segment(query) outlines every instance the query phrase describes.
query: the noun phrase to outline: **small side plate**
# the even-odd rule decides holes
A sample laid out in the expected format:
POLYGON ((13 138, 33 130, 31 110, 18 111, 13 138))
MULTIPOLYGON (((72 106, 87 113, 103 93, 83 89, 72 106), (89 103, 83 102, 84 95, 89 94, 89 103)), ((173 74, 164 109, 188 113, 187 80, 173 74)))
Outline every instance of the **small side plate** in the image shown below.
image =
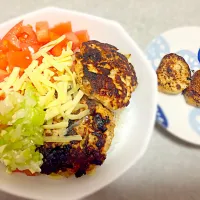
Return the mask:
MULTIPOLYGON (((157 123, 158 123, 172 134, 188 142, 195 144, 200 145, 200 109, 191 106, 186 103, 184 98, 182 94, 176 95, 168 95, 159 93, 158 101, 157 114, 157 123)), ((179 28, 173 29, 162 34, 151 41, 146 50, 146 54, 154 69, 156 70, 163 56, 169 53, 175 53, 183 57, 186 61, 190 67, 190 69, 195 71, 200 69, 200 27, 183 27, 179 28)))

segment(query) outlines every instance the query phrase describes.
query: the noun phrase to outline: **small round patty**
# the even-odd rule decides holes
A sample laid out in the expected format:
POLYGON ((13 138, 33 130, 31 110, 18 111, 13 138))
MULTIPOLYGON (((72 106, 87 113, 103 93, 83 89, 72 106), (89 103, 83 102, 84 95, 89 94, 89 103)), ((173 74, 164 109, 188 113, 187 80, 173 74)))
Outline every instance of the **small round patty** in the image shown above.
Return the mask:
POLYGON ((180 56, 176 54, 172 53, 165 55, 162 59, 158 68, 156 72, 157 73, 158 85, 158 90, 163 93, 170 94, 177 94, 181 93, 184 89, 188 87, 190 82, 191 76, 190 68, 189 67, 185 60, 180 56))
POLYGON ((190 84, 183 92, 186 102, 191 105, 196 107, 200 107, 200 70, 196 71, 192 77, 190 84))
POLYGON ((77 81, 81 89, 89 98, 94 99, 102 103, 103 105, 111 110, 115 110, 121 108, 126 107, 129 103, 130 98, 132 93, 135 89, 137 85, 137 79, 136 74, 134 68, 131 63, 129 63, 127 57, 119 53, 117 48, 111 45, 106 43, 102 43, 95 40, 91 40, 83 43, 80 52, 76 52, 76 61, 75 70, 77 77, 77 81))

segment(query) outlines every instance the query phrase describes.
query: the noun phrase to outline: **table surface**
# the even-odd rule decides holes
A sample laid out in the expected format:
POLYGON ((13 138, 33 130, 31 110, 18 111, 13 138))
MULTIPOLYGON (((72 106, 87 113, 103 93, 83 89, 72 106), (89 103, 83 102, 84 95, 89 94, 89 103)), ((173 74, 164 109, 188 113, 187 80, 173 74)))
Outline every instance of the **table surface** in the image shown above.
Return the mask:
MULTIPOLYGON (((142 159, 121 177, 117 180, 105 188, 89 197, 83 200, 99 200, 103 199, 126 200, 175 200, 199 200, 200 192, 199 188, 200 186, 200 165, 197 163, 200 158, 200 148, 191 145, 181 141, 170 135, 158 127, 155 127, 153 136, 149 145, 148 149, 142 159)), ((199 13, 200 4, 200 0, 100 0, 61 0, 57 1, 51 0, 1 0, 0 13, 0 23, 17 16, 46 6, 54 6, 81 11, 115 20, 121 23, 143 50, 152 38, 166 30, 180 26, 195 25, 200 25, 200 11, 199 13)), ((0 200, 21 200, 23 199, 0 192, 0 200)))

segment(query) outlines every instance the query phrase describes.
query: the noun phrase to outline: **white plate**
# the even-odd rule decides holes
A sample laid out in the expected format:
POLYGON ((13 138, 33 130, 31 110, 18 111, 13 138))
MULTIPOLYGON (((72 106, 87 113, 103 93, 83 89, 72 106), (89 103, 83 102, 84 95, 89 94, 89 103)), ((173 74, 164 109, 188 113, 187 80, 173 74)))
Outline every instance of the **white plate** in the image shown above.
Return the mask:
POLYGON ((145 56, 138 46, 130 37, 120 25, 116 22, 81 13, 55 8, 47 8, 25 15, 7 22, 0 26, 0 36, 2 36, 15 24, 21 19, 25 19, 24 24, 29 23, 34 25, 36 21, 44 20, 48 20, 51 25, 64 21, 72 20, 73 30, 87 29, 92 39, 96 39, 103 42, 107 42, 116 46, 123 52, 132 54, 132 62, 135 68, 138 78, 139 85, 135 93, 133 94, 130 105, 123 112, 115 132, 115 137, 105 163, 97 169, 96 173, 92 176, 84 176, 78 179, 73 177, 69 178, 64 178, 56 180, 43 175, 36 177, 29 177, 16 173, 12 175, 6 174, 3 165, 0 166, 0 189, 16 195, 39 200, 73 200, 81 198, 94 192, 100 189, 113 181, 121 175, 134 164, 142 156, 146 149, 151 136, 155 121, 157 100, 157 83, 155 74, 145 56))
MULTIPOLYGON (((200 109, 190 106, 186 103, 184 98, 182 94, 176 95, 167 95, 159 92, 159 103, 157 113, 157 122, 165 128, 171 133, 176 136, 188 142, 195 144, 200 144, 200 109)), ((171 53, 175 53, 183 57, 189 65, 191 70, 196 70, 200 69, 200 63, 198 59, 200 59, 200 27, 183 27, 174 29, 168 31, 155 38, 148 46, 146 50, 147 56, 151 63, 154 70, 156 70, 162 58, 166 54, 171 53)))

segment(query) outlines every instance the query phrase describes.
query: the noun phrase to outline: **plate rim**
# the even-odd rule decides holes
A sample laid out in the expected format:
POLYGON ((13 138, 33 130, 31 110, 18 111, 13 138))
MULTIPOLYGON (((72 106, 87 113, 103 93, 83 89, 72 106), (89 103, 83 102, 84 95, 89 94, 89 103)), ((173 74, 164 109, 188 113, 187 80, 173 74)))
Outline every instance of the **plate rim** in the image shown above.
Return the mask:
MULTIPOLYGON (((147 58, 147 51, 154 40, 160 37, 165 37, 162 35, 164 35, 168 34, 172 32, 179 31, 182 29, 199 29, 200 31, 200 26, 198 25, 188 25, 184 26, 179 26, 169 29, 168 29, 153 37, 150 41, 151 42, 148 42, 146 47, 145 48, 144 52, 145 52, 147 58)), ((200 139, 199 142, 192 141, 183 137, 179 136, 181 135, 174 134, 172 130, 171 131, 170 127, 166 127, 162 124, 156 119, 156 123, 163 129, 167 131, 167 133, 168 133, 176 138, 185 142, 189 144, 200 146, 200 139)), ((158 98, 158 102, 157 106, 160 106, 159 102, 159 98, 158 98)), ((158 90, 158 97, 160 92, 158 90)), ((150 62, 149 58, 148 61, 150 62)), ((199 47, 200 49, 200 46, 199 47)), ((155 73, 155 70, 154 71, 155 73)))
MULTIPOLYGON (((128 39, 133 47, 138 53, 144 62, 148 71, 149 77, 151 77, 151 83, 150 83, 152 90, 153 88, 151 98, 154 103, 149 110, 151 114, 151 120, 149 120, 149 123, 148 128, 146 131, 147 136, 148 137, 144 138, 142 146, 139 150, 137 156, 133 159, 131 161, 128 165, 124 166, 123 170, 121 170, 118 174, 114 175, 108 180, 104 183, 101 182, 99 186, 86 191, 80 196, 79 197, 75 196, 70 199, 74 200, 89 196, 90 195, 98 191, 113 182, 121 176, 133 166, 140 159, 141 159, 147 149, 149 143, 151 138, 152 138, 155 122, 156 116, 156 109, 158 100, 158 96, 156 88, 157 88, 157 79, 153 69, 152 69, 151 65, 145 55, 145 51, 144 53, 139 46, 131 37, 121 25, 116 21, 100 17, 82 12, 77 11, 69 9, 60 8, 58 7, 50 6, 41 9, 37 9, 7 20, 0 24, 0 28, 16 21, 30 16, 39 12, 51 11, 53 12, 63 10, 61 11, 67 12, 84 15, 91 18, 91 17, 100 20, 104 20, 115 25, 116 26, 121 29, 128 39)), ((1 190, 9 194, 30 199, 31 197, 25 193, 17 192, 16 190, 11 192, 8 187, 5 187, 1 186, 0 189, 1 190)), ((37 198, 37 200, 42 200, 45 198, 39 197, 41 198, 37 198)), ((58 198, 59 200, 64 198, 58 198)))

